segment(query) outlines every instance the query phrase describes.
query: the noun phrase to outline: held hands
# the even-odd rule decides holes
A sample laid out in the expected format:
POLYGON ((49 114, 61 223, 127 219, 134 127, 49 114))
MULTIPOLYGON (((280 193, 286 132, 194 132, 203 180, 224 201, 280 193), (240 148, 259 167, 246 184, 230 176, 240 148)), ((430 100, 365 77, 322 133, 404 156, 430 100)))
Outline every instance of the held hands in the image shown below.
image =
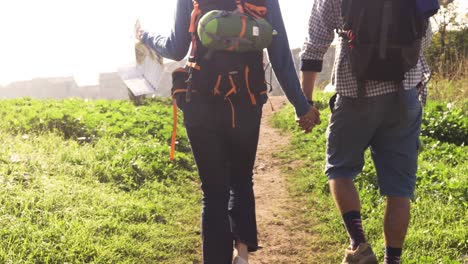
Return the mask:
POLYGON ((301 128, 306 133, 310 133, 316 125, 317 125, 321 124, 320 115, 320 113, 316 107, 312 106, 311 107, 309 111, 309 112, 304 115, 300 117, 296 118, 296 121, 301 128))

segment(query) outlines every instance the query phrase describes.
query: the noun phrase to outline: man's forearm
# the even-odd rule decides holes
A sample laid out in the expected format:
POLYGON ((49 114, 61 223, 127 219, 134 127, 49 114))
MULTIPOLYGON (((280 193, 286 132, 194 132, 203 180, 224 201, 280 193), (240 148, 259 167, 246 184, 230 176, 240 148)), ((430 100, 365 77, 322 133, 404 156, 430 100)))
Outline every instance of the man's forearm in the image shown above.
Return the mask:
POLYGON ((307 99, 307 100, 312 101, 313 97, 313 92, 315 83, 317 76, 318 73, 313 71, 302 71, 301 74, 301 85, 304 93, 307 99))

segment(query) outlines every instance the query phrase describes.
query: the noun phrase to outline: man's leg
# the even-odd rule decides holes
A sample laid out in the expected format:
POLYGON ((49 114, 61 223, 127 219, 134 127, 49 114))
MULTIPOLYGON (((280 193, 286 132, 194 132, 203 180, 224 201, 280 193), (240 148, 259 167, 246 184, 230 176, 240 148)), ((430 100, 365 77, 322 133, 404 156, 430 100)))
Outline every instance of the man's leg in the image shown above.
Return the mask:
POLYGON ((356 189, 352 178, 338 178, 329 181, 330 189, 332 195, 334 199, 335 203, 341 214, 344 214, 351 211, 361 211, 361 206, 358 193, 356 189))
POLYGON ((362 243, 366 242, 365 234, 363 229, 361 217, 360 213, 361 207, 359 196, 354 184, 353 179, 349 178, 338 178, 329 181, 330 188, 332 196, 343 218, 348 234, 350 238, 351 246, 350 244, 351 249, 355 249, 362 243))
POLYGON ((375 164, 378 177, 378 182, 381 194, 387 197, 387 206, 384 219, 384 233, 386 245, 385 264, 396 264, 400 263, 401 254, 410 219, 410 200, 413 196, 415 187, 419 144, 419 138, 422 112, 416 89, 412 89, 407 91, 403 94, 404 98, 393 97, 381 103, 389 109, 393 109, 400 99, 404 99, 406 114, 402 116, 400 111, 388 111, 381 129, 371 143, 371 153, 375 164))
POLYGON ((385 263, 400 263, 400 259, 402 252, 403 245, 407 231, 410 220, 410 199, 402 197, 387 197, 387 205, 384 218, 384 233, 386 248, 385 263))
POLYGON ((366 242, 360 213, 361 207, 358 193, 354 184, 354 179, 362 170, 364 163, 364 152, 372 138, 378 123, 376 115, 379 111, 370 111, 372 102, 362 102, 351 98, 338 96, 334 104, 334 107, 327 132, 327 158, 326 173, 329 179, 330 190, 336 204, 341 214, 351 241, 351 249, 354 250, 362 243, 366 242))
POLYGON ((387 197, 387 205, 385 213, 384 222, 384 231, 386 246, 394 248, 402 248, 405 238, 410 220, 410 199, 402 197, 387 197))
POLYGON ((363 101, 347 97, 338 96, 335 102, 327 133, 327 156, 326 173, 328 177, 331 193, 340 212, 351 242, 349 248, 345 250, 345 257, 342 263, 357 263, 376 264, 377 260, 369 244, 366 243, 366 239, 360 213, 361 207, 359 196, 353 181, 356 176, 361 172, 364 165, 364 153, 372 139, 380 122, 382 112, 378 107, 379 105, 374 98, 367 98, 363 101))
POLYGON ((373 264, 377 264, 377 260, 370 246, 367 242, 362 224, 360 209, 361 208, 358 193, 356 189, 352 178, 337 178, 329 181, 331 193, 339 210, 342 215, 343 220, 350 239, 350 247, 345 250, 345 257, 342 263, 350 264, 352 263, 373 264))

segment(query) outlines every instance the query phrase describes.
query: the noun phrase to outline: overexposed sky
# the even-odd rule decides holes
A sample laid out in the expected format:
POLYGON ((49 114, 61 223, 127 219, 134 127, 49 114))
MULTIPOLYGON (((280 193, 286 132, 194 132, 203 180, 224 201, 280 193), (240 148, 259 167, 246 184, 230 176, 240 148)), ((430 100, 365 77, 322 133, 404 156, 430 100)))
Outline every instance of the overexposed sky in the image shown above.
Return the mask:
MULTIPOLYGON (((25 80, 40 77, 74 76, 79 85, 95 84, 99 73, 104 72, 115 72, 119 68, 130 64, 134 61, 133 40, 133 29, 136 18, 140 17, 145 27, 157 33, 167 34, 172 26, 175 0, 0 0, 0 85, 5 85, 11 82, 25 80)), ((291 47, 300 47, 304 39, 311 7, 314 0, 279 0, 281 5, 291 47)), ((460 12, 466 15, 468 8, 468 0, 456 0, 460 6, 460 12)))
MULTIPOLYGON (((41 77, 75 76, 79 85, 83 85, 96 83, 98 74, 102 72, 115 72, 118 68, 133 63, 133 28, 136 18, 140 17, 145 27, 155 32, 168 33, 172 25, 174 9, 176 1, 148 0, 0 0, 0 85, 5 85, 11 82, 41 77)), ((304 38, 312 0, 280 0, 281 5, 290 41, 292 47, 300 47, 304 38)))

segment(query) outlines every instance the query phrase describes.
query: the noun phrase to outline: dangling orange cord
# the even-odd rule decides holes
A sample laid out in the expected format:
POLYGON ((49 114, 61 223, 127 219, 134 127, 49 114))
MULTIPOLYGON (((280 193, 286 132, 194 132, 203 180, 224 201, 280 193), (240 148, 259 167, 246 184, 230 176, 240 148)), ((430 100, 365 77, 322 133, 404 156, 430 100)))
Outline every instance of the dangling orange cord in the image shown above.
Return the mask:
POLYGON ((173 124, 172 138, 171 143, 170 159, 172 162, 175 158, 175 150, 176 144, 177 130, 178 118, 177 107, 175 97, 173 100, 173 115, 174 119, 173 124))

